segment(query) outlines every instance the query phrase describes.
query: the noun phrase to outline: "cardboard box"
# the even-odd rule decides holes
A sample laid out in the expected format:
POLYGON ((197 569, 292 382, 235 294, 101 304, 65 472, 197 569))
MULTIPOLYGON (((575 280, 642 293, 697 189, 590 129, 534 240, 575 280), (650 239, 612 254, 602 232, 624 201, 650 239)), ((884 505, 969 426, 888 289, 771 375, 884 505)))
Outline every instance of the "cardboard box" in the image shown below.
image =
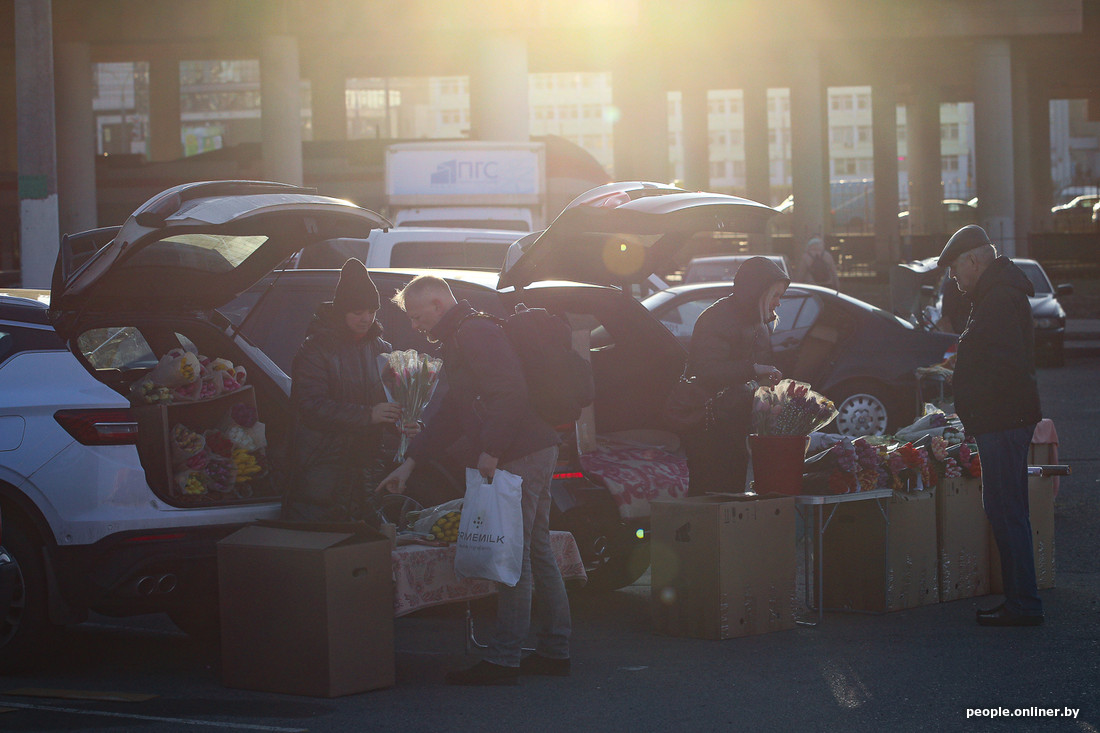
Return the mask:
POLYGON ((393 587, 390 539, 361 523, 320 525, 271 522, 246 526, 217 543, 221 616, 223 683, 229 687, 323 697, 335 697, 394 685, 393 587))
MULTIPOLYGON (((176 424, 182 424, 194 431, 201 433, 208 429, 217 427, 237 404, 242 404, 254 410, 258 409, 253 386, 245 385, 241 389, 206 400, 189 401, 167 404, 140 405, 131 408, 138 426, 136 446, 150 486, 162 498, 172 503, 179 501, 179 490, 173 483, 174 473, 171 456, 171 431, 176 424)), ((269 476, 263 475, 251 481, 253 496, 257 498, 275 495, 275 487, 269 476)), ((212 493, 198 497, 189 497, 188 504, 214 504, 226 501, 239 504, 240 499, 231 494, 222 497, 212 493)))
POLYGON ((989 526, 983 509, 980 479, 968 478, 942 479, 936 488, 937 546, 939 561, 940 600, 944 602, 989 594, 989 526))
POLYGON ((711 639, 724 639, 793 628, 796 578, 795 507, 793 496, 742 494, 698 497, 652 502, 651 535, 651 603, 655 631, 672 635, 711 639))
MULTIPOLYGON (((1055 587, 1054 489, 1054 482, 1052 477, 1029 476, 1029 507, 1037 585, 1040 590, 1055 587)), ((1000 558, 995 539, 990 531, 990 593, 1003 594, 1000 558)))
POLYGON ((823 594, 825 607, 875 612, 895 611, 939 602, 939 588, 935 498, 931 490, 911 493, 896 492, 889 502, 889 533, 878 501, 866 501, 838 504, 823 537, 823 594))

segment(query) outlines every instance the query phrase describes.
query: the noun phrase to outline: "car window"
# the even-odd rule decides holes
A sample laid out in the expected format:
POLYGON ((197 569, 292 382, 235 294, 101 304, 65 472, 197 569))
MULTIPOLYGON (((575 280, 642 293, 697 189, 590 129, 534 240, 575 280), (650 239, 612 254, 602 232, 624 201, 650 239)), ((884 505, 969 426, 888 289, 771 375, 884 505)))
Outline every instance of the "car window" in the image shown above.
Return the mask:
POLYGON ((1039 265, 1032 263, 1020 263, 1016 263, 1028 278, 1032 285, 1036 295, 1047 295, 1053 293, 1053 288, 1049 280, 1039 265))
POLYGON ((716 301, 716 296, 683 302, 661 315, 661 322, 678 338, 685 340, 690 339, 696 322, 703 311, 716 301))
POLYGON ((268 238, 264 236, 244 236, 196 233, 183 233, 173 235, 143 248, 118 266, 126 268, 157 267, 167 266, 195 270, 214 274, 231 271, 242 263, 266 242, 268 238))
POLYGON ((475 241, 459 242, 437 241, 407 241, 394 244, 391 252, 389 266, 397 268, 411 267, 420 268, 472 269, 498 269, 503 265, 510 242, 483 242, 475 241))
POLYGON ((155 354, 141 333, 135 327, 123 326, 92 329, 81 334, 78 339, 78 345, 82 353, 94 369, 115 369, 124 370, 154 367, 157 361, 155 354))
POLYGON ((0 330, 0 362, 22 351, 45 350, 54 350, 65 349, 64 344, 52 329, 21 328, 13 326, 2 326, 0 330))

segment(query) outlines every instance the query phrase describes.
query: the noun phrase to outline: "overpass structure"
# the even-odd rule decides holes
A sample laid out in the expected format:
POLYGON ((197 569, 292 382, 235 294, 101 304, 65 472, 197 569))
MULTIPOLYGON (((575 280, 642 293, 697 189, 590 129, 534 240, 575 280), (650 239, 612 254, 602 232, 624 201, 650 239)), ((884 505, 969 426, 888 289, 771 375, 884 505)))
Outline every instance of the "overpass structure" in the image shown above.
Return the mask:
MULTIPOLYGON (((513 141, 529 139, 528 72, 610 71, 613 80, 615 177, 622 179, 664 179, 668 170, 667 92, 681 91, 686 186, 704 189, 708 179, 707 89, 743 89, 747 195, 767 202, 769 196, 767 88, 790 88, 794 209, 792 230, 798 237, 827 232, 829 192, 826 90, 832 86, 871 86, 876 222, 894 223, 898 206, 897 104, 906 105, 911 220, 915 231, 940 231, 940 102, 973 101, 975 113, 975 165, 980 221, 1010 255, 1047 212, 1051 198, 1049 100, 1088 98, 1091 118, 1100 114, 1100 0, 770 0, 140 0, 0 0, 0 171, 16 171, 23 285, 47 288, 60 234, 97 226, 92 63, 143 60, 150 64, 150 157, 158 161, 180 155, 180 61, 192 59, 259 59, 261 74, 262 154, 265 179, 302 182, 301 79, 310 80, 314 140, 340 140, 346 136, 345 78, 466 75, 470 78, 471 138, 513 141)), ((875 232, 876 259, 896 260, 899 247, 897 227, 880 225, 875 232)))

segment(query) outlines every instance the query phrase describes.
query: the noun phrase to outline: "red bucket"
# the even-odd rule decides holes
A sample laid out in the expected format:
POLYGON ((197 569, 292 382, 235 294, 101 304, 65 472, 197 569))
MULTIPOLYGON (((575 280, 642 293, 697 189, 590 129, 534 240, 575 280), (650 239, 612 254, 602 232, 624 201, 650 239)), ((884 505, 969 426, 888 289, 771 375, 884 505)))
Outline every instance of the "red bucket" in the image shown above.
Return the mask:
POLYGON ((756 494, 771 493, 778 493, 790 495, 802 495, 802 482, 804 461, 809 442, 809 436, 762 435, 749 434, 749 443, 753 472, 753 487, 756 494))

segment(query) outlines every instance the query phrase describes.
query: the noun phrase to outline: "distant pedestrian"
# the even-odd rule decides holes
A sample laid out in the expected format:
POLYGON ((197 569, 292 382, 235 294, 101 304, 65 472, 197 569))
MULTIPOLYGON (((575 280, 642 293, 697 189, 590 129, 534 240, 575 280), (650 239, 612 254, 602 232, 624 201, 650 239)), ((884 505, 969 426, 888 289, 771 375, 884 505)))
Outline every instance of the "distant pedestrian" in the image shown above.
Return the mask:
POLYGON ((982 469, 983 501, 1000 554, 1005 601, 1000 606, 976 612, 978 624, 989 626, 1033 626, 1044 622, 1043 607, 1038 594, 1030 523, 1027 471, 1028 450, 1036 425, 1042 416, 1035 372, 1033 321, 1028 297, 1035 293, 1027 276, 1007 257, 999 256, 984 229, 970 224, 957 231, 948 242, 937 263, 949 269, 960 289, 971 297, 973 304, 968 322, 959 339, 954 380, 956 412, 977 443, 982 469))
POLYGON ((808 241, 796 272, 796 281, 819 285, 835 290, 839 289, 839 278, 836 264, 823 239, 815 236, 808 241))
POLYGON ((697 496, 709 492, 741 493, 745 491, 749 456, 746 443, 750 427, 752 393, 746 386, 750 381, 775 385, 783 376, 774 365, 770 337, 780 299, 790 281, 781 269, 767 257, 754 257, 745 261, 736 273, 731 294, 715 302, 699 316, 693 329, 686 373, 697 378, 709 395, 717 395, 713 419, 683 435, 689 474, 689 495, 697 496))
POLYGON ((380 489, 401 494, 416 463, 442 456, 447 449, 457 450, 467 467, 475 467, 488 480, 499 467, 522 478, 522 506, 524 550, 521 576, 514 588, 498 583, 497 618, 485 659, 467 669, 448 672, 446 682, 461 685, 513 685, 521 674, 564 676, 570 673, 571 610, 561 575, 551 548, 549 530, 550 486, 560 444, 559 434, 536 413, 530 403, 521 362, 500 324, 480 316, 467 301, 457 302, 446 281, 434 276, 416 276, 392 300, 409 315, 413 327, 442 345, 443 366, 449 386, 439 410, 409 447, 408 459, 380 483, 380 489), (537 639, 535 653, 521 659, 521 648, 531 626, 532 591, 537 639))

